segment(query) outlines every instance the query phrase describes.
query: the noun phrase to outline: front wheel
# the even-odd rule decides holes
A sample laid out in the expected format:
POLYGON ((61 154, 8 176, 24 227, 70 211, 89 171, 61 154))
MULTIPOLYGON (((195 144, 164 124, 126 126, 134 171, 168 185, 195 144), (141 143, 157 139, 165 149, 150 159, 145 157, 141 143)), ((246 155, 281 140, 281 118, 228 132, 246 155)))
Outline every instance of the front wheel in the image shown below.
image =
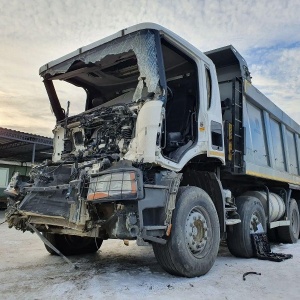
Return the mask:
POLYGON ((173 275, 189 277, 194 277, 204 275, 212 268, 218 252, 220 239, 220 230, 218 216, 214 205, 211 199, 207 193, 201 189, 196 187, 180 187, 177 197, 176 207, 173 213, 172 220, 172 229, 170 237, 165 245, 153 243, 153 248, 156 259, 164 270, 173 275))
MULTIPOLYGON (((56 248, 63 254, 67 256, 70 255, 77 255, 82 254, 93 253, 97 251, 101 247, 103 240, 98 238, 86 237, 75 236, 73 235, 61 234, 43 233, 44 237, 56 248)), ((58 255, 55 251, 45 244, 45 247, 48 252, 53 255, 58 255)))

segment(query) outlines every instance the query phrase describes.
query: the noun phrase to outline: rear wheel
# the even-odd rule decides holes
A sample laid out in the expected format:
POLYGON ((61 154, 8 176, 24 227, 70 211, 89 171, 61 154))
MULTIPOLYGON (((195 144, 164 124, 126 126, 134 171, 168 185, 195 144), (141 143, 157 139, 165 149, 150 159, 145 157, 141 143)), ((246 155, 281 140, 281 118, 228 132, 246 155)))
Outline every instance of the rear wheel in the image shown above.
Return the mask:
MULTIPOLYGON (((77 236, 71 235, 61 234, 43 233, 44 237, 55 247, 63 254, 67 256, 70 255, 76 255, 90 253, 94 253, 101 247, 103 240, 98 238, 84 237, 77 236)), ((53 255, 58 255, 55 251, 45 244, 45 247, 48 252, 53 255)))
POLYGON ((295 199, 291 199, 290 202, 288 215, 290 219, 290 225, 288 226, 278 227, 277 230, 278 241, 280 242, 287 243, 295 243, 298 241, 300 228, 300 224, 299 209, 297 203, 295 199))
POLYGON ((220 230, 218 216, 213 203, 208 194, 199 188, 195 187, 181 187, 178 193, 176 207, 173 214, 172 221, 172 229, 170 237, 165 245, 153 243, 153 247, 154 253, 161 267, 169 273, 175 275, 189 277, 201 276, 207 273, 213 265, 218 253, 220 238, 220 230))
POLYGON ((261 231, 258 229, 263 229, 264 232, 266 232, 266 219, 264 209, 261 203, 257 198, 250 196, 241 196, 236 199, 237 211, 241 219, 241 223, 239 223, 230 227, 227 234, 227 243, 229 250, 234 256, 248 258, 253 257, 254 253, 252 248, 251 233, 257 233, 261 231))

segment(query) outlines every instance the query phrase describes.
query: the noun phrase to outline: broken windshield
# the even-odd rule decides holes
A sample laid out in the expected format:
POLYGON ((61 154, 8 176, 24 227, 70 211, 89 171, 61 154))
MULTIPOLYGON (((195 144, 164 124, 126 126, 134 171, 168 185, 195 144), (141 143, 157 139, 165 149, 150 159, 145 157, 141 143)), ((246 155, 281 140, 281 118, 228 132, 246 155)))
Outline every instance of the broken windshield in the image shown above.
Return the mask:
POLYGON ((159 84, 159 77, 157 57, 157 52, 154 34, 151 30, 144 30, 130 34, 94 48, 53 66, 41 74, 45 79, 53 80, 58 79, 63 80, 85 89, 87 93, 87 109, 109 102, 128 101, 136 101, 147 95, 158 96, 161 92, 159 84))

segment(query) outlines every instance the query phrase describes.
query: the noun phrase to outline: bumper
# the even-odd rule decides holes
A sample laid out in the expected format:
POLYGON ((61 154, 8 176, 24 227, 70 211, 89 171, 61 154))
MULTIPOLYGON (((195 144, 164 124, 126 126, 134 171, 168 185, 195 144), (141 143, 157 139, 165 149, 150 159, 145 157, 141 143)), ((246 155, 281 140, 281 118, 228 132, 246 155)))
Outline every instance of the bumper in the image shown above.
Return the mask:
POLYGON ((143 183, 143 175, 141 170, 136 168, 124 168, 108 169, 104 172, 96 174, 92 174, 89 184, 83 180, 77 180, 69 181, 70 171, 67 166, 60 170, 60 180, 54 179, 57 185, 46 182, 40 182, 34 186, 25 188, 26 195, 18 208, 20 214, 27 217, 30 223, 38 225, 39 230, 59 233, 92 236, 111 238, 128 239, 142 239, 148 241, 161 242, 166 240, 161 239, 166 233, 169 222, 166 222, 166 216, 170 192, 170 183, 173 178, 166 182, 159 182, 153 185, 143 183), (118 182, 120 181, 120 174, 130 174, 134 172, 134 177, 130 177, 129 187, 134 183, 136 193, 127 194, 123 192, 123 183, 119 184, 122 188, 104 189, 107 193, 107 197, 96 198, 92 197, 88 200, 89 193, 97 193, 97 188, 102 187, 101 178, 113 178, 114 174, 119 174, 116 178, 118 182), (90 183, 93 181, 98 183, 91 190, 90 183))

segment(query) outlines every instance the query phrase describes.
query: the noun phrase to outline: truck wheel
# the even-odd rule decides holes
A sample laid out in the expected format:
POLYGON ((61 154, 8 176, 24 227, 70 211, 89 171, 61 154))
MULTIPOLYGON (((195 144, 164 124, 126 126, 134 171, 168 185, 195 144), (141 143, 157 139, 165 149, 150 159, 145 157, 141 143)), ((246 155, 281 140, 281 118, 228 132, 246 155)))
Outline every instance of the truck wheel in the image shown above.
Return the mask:
MULTIPOLYGON (((70 255, 76 255, 90 253, 94 253, 101 247, 103 240, 98 238, 86 237, 75 236, 73 235, 61 234, 43 233, 44 237, 55 247, 63 254, 67 256, 70 255)), ((45 247, 48 252, 53 255, 57 255, 58 254, 45 244, 45 247)))
POLYGON ((215 207, 211 199, 207 193, 198 187, 180 187, 178 193, 176 206, 172 218, 172 228, 170 237, 165 245, 153 243, 153 248, 156 259, 164 270, 173 275, 189 277, 201 276, 207 273, 213 265, 218 253, 220 238, 220 229, 218 217, 215 207))
POLYGON ((284 243, 295 243, 298 241, 300 228, 300 224, 299 209, 297 203, 294 198, 290 200, 289 212, 288 216, 290 216, 290 222, 291 222, 289 226, 278 227, 277 230, 278 237, 278 241, 284 243))
POLYGON ((237 211, 241 219, 241 223, 231 226, 227 233, 227 243, 229 250, 234 256, 246 258, 250 258, 254 256, 254 253, 252 247, 252 243, 250 234, 256 232, 259 225, 261 225, 266 233, 266 218, 265 214, 264 209, 261 203, 257 198, 250 196, 241 196, 236 198, 237 211))

